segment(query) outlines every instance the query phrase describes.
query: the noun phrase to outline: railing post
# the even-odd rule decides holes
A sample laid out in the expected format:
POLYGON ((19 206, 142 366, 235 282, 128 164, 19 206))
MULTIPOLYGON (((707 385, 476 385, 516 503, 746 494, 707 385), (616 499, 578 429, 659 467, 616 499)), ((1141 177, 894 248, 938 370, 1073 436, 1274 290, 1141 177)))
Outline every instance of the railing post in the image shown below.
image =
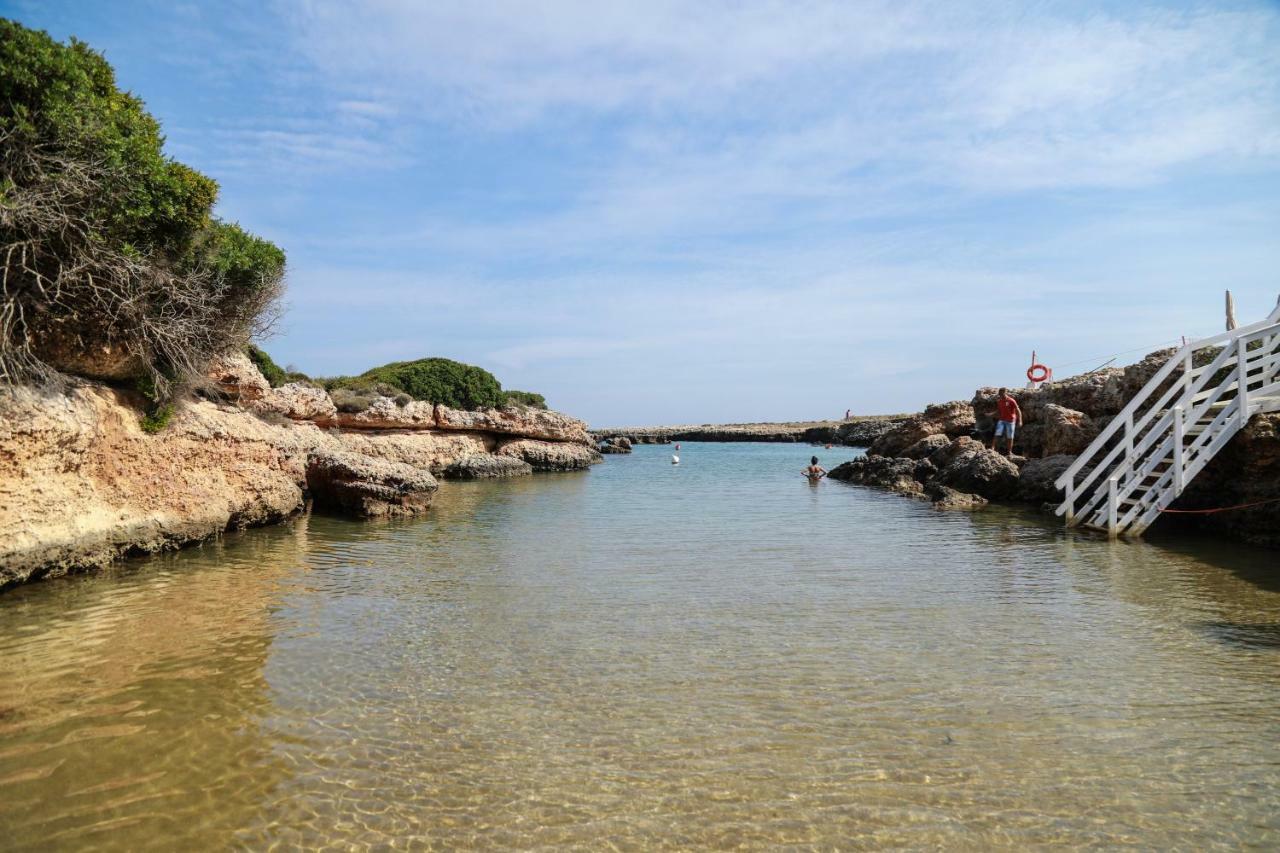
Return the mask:
POLYGON ((1248 409, 1248 374, 1246 361, 1247 357, 1247 347, 1244 337, 1239 337, 1237 341, 1238 412, 1241 428, 1248 422, 1250 415, 1248 409))
POLYGON ((1184 372, 1183 385, 1183 394, 1186 394, 1190 389, 1192 385, 1192 370, 1194 369, 1193 360, 1193 350, 1188 350, 1184 357, 1184 363, 1183 368, 1184 372))
POLYGON ((1065 488, 1064 493, 1066 510, 1065 515, 1065 521, 1068 526, 1074 526, 1075 522, 1074 503, 1075 493, 1074 476, 1071 477, 1065 488))
POLYGON ((1111 536, 1117 535, 1118 522, 1117 518, 1118 512, 1118 477, 1112 475, 1108 480, 1108 531, 1111 536))
POLYGON ((1131 465, 1134 451, 1133 431, 1134 433, 1133 414, 1132 410, 1126 409, 1124 428, 1124 432, 1126 452, 1126 458, 1131 465))
POLYGON ((1175 495, 1180 495, 1184 487, 1184 469, 1185 449, 1184 444, 1185 426, 1182 406, 1176 406, 1172 408, 1174 449, 1173 458, 1175 495))

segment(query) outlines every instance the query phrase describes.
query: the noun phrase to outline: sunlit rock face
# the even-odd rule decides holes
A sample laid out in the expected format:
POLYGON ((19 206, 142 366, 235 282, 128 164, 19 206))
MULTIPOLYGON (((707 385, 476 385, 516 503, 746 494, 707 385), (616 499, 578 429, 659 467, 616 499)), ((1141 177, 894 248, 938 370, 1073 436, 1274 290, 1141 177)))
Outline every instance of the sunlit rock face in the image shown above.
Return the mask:
POLYGON ((208 375, 221 401, 193 400, 181 405, 169 424, 155 435, 141 430, 140 397, 93 382, 78 381, 61 388, 14 387, 0 391, 0 586, 101 566, 124 555, 176 548, 234 529, 277 522, 303 510, 309 496, 320 509, 363 517, 403 516, 425 512, 437 497, 437 478, 511 477, 542 471, 578 470, 601 460, 582 422, 559 413, 518 407, 480 412, 458 412, 426 403, 377 396, 364 411, 341 413, 325 390, 297 382, 272 389, 250 360, 237 354, 215 362, 208 375))

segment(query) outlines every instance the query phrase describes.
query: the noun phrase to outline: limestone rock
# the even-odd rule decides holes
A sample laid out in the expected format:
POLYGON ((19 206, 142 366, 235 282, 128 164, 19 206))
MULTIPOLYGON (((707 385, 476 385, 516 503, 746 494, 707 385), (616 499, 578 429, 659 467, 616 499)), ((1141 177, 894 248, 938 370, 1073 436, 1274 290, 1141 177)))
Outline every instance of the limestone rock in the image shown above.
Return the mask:
POLYGON ((289 383, 277 388, 270 388, 250 405, 251 410, 262 412, 275 412, 295 420, 324 420, 332 418, 337 412, 333 401, 324 389, 301 383, 289 383))
POLYGON ((909 459, 868 455, 840 464, 830 471, 828 476, 833 479, 882 489, 904 495, 918 497, 923 497, 923 485, 913 477, 917 462, 909 459))
POLYGON ((892 457, 901 456, 905 450, 926 437, 937 434, 945 435, 952 438, 969 434, 975 426, 974 407, 967 401, 954 401, 949 403, 929 405, 921 414, 913 416, 898 426, 879 437, 870 446, 868 454, 892 457))
POLYGON ((936 509, 943 510, 960 510, 969 511, 983 508, 988 505, 989 501, 979 495, 961 492, 941 484, 931 483, 925 489, 926 495, 936 509))
POLYGON ((1044 422, 1042 452, 1047 456, 1066 454, 1078 454, 1087 448, 1098 434, 1099 429, 1090 417, 1083 412, 1048 403, 1044 408, 1043 418, 1044 422))
POLYGON ((633 445, 631 440, 625 436, 613 436, 602 440, 598 447, 601 453, 608 454, 628 454, 633 452, 633 445))
POLYGON ((567 471, 584 469, 603 460, 602 455, 592 446, 575 443, 549 442, 530 439, 516 439, 503 442, 497 451, 499 455, 520 459, 530 464, 534 471, 567 471))
POLYGON ((272 389, 255 364, 243 353, 236 352, 219 357, 212 362, 206 372, 209 379, 224 393, 243 404, 259 400, 269 393, 272 389))
POLYGON ((906 448, 901 455, 906 458, 917 459, 924 459, 932 455, 935 451, 949 446, 952 440, 943 434, 934 434, 923 438, 906 448))
POLYGON ((1254 416, 1246 426, 1232 438, 1172 506, 1178 509, 1203 509, 1252 504, 1238 509, 1206 515, 1163 515, 1157 526, 1179 525, 1216 532, 1263 547, 1280 548, 1280 413, 1254 416))
POLYGON ((497 442, 494 437, 482 434, 458 433, 446 433, 410 430, 394 431, 355 430, 332 435, 324 432, 330 448, 355 452, 363 455, 424 469, 439 477, 449 466, 466 457, 491 453, 497 448, 497 442))
POLYGON ((196 401, 182 408, 163 432, 152 436, 140 430, 137 402, 122 393, 99 385, 83 385, 60 392, 19 387, 0 390, 0 586, 100 566, 130 552, 154 552, 197 541, 227 530, 278 521, 301 509, 303 472, 310 438, 318 431, 272 426, 243 411, 196 401))
POLYGON ((306 483, 317 506, 335 509, 365 518, 413 515, 427 510, 439 485, 428 471, 407 465, 348 452, 325 451, 312 455, 307 464, 306 483))
POLYGON ((533 473, 533 467, 522 459, 486 453, 465 457, 444 469, 443 476, 448 479, 470 480, 475 479, 497 478, 528 475, 533 473))
MULTIPOLYGON (((1117 411, 1143 388, 1147 383, 1168 361, 1177 352, 1177 348, 1166 348, 1148 354, 1140 361, 1122 369, 1121 392, 1125 401, 1115 410, 1117 411)), ((1183 376, 1181 370, 1175 369, 1170 379, 1183 376)))
POLYGON ((840 425, 837 429, 836 440, 840 444, 857 447, 869 447, 880 437, 904 424, 906 419, 887 419, 879 418, 851 422, 840 425))
POLYGON ((397 404, 392 396, 372 396, 369 407, 357 412, 342 412, 335 410, 332 414, 317 418, 317 423, 323 426, 354 430, 434 430, 436 426, 436 406, 430 402, 412 401, 402 406, 397 404))
POLYGON ((460 411, 438 404, 435 409, 436 427, 442 430, 482 431, 548 441, 569 442, 585 445, 594 445, 584 422, 555 411, 519 406, 510 406, 499 409, 484 409, 477 411, 460 411))
POLYGON ((1053 483, 1076 459, 1077 455, 1061 454, 1027 461, 1021 469, 1017 496, 1022 500, 1039 504, 1059 504, 1063 499, 1063 494, 1053 483))
POLYGON ((986 498, 998 500, 1015 498, 1019 480, 1019 469, 1005 457, 971 438, 963 437, 954 442, 948 450, 949 456, 944 465, 940 465, 934 481, 942 485, 949 486, 959 491, 981 495, 986 498))

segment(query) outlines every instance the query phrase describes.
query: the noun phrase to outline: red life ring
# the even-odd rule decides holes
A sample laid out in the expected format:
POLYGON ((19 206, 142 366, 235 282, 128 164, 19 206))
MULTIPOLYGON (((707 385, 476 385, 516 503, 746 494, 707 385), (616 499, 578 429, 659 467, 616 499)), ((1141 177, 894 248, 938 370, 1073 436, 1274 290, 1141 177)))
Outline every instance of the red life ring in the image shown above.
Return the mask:
POLYGON ((1047 366, 1037 363, 1033 363, 1028 369, 1026 373, 1028 380, 1037 383, 1046 381, 1051 377, 1052 372, 1047 366))

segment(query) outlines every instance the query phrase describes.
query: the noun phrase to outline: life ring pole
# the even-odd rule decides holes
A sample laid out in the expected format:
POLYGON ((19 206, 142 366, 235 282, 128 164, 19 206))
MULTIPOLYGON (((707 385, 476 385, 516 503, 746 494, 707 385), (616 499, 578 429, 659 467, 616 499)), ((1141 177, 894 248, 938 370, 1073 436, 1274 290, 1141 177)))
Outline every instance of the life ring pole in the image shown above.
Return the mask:
POLYGON ((1030 382, 1039 384, 1048 381, 1052 378, 1052 370, 1048 367, 1037 362, 1037 353, 1033 350, 1031 358, 1031 364, 1026 373, 1027 378, 1030 382))

